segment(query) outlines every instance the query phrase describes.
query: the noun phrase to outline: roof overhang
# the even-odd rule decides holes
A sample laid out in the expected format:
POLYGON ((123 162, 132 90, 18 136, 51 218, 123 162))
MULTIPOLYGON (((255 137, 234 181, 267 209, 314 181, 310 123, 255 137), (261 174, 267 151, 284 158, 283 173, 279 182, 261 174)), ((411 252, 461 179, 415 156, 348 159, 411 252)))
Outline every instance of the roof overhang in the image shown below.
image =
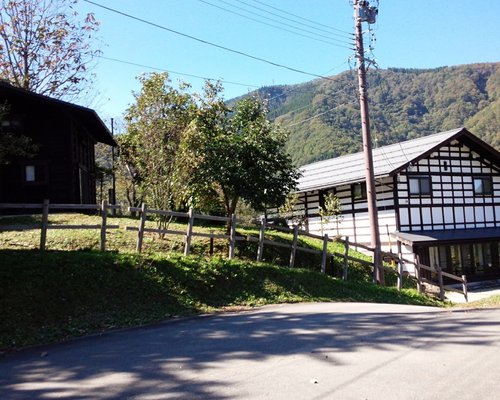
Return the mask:
MULTIPOLYGON (((325 184, 306 187, 301 188, 301 189, 296 191, 295 193, 300 193, 318 190, 329 189, 333 187, 331 183, 327 184, 325 184)), ((365 182, 366 181, 365 177, 360 178, 343 180, 335 182, 335 187, 337 187, 345 185, 350 185, 358 183, 365 182)), ((390 174, 384 174, 380 175, 377 175, 374 177, 376 181, 377 180, 391 176, 390 174)))
POLYGON ((34 104, 52 109, 63 110, 73 116, 76 120, 87 128, 91 136, 98 142, 104 143, 113 146, 118 146, 109 130, 96 112, 92 109, 32 92, 21 88, 15 87, 4 81, 0 81, 0 100, 3 101, 3 97, 11 96, 11 98, 21 99, 28 104, 34 104))
POLYGON ((490 240, 500 240, 500 228, 476 228, 472 229, 439 230, 429 231, 407 232, 394 231, 391 235, 403 243, 409 245, 436 245, 455 244, 459 242, 474 242, 479 240, 483 241, 490 240))

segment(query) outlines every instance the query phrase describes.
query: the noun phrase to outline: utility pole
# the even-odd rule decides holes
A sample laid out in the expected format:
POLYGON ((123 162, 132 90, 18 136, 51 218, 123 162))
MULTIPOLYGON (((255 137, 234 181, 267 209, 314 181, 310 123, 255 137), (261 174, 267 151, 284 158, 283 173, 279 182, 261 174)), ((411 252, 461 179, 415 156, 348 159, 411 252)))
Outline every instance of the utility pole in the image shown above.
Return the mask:
MULTIPOLYGON (((116 205, 116 186, 115 165, 115 151, 113 145, 112 147, 112 194, 111 192, 110 200, 111 204, 116 205)), ((114 138, 114 120, 115 119, 111 118, 111 133, 114 138)), ((116 210, 114 207, 112 211, 113 216, 117 215, 116 214, 116 210)))
POLYGON ((356 48, 357 70, 358 77, 360 110, 361 115, 364 162, 369 220, 371 232, 371 246, 374 250, 374 271, 373 275, 374 281, 380 284, 385 284, 381 253, 381 247, 376 198, 376 191, 374 173, 368 105, 365 60, 364 54, 362 22, 374 23, 378 10, 374 7, 370 7, 368 1, 362 0, 353 0, 354 9, 356 48))

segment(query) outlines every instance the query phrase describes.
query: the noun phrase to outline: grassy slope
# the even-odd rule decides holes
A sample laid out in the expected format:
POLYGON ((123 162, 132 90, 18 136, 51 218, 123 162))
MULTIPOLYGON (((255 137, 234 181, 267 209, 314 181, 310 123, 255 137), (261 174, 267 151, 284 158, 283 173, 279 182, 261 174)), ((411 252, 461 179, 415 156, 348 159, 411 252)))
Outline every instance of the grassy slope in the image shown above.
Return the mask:
POLYGON ((398 292, 393 288, 381 288, 365 282, 345 282, 302 269, 290 269, 263 263, 257 264, 246 261, 217 258, 185 257, 171 254, 142 256, 112 252, 81 251, 77 252, 51 251, 45 253, 27 250, 1 250, 0 255, 0 308, 2 312, 2 323, 0 327, 0 348, 5 349, 52 341, 117 327, 131 326, 163 320, 173 316, 215 311, 226 307, 253 306, 274 303, 312 301, 342 301, 385 302, 430 305, 438 305, 437 301, 418 295, 412 290, 398 292))
MULTIPOLYGON (((172 316, 181 316, 230 308, 248 307, 273 303, 312 301, 347 301, 400 303, 430 305, 442 305, 437 301, 417 294, 415 290, 409 289, 399 292, 392 288, 377 287, 372 284, 369 268, 352 262, 349 272, 349 282, 317 273, 321 258, 307 253, 297 252, 297 268, 287 268, 290 250, 266 246, 264 258, 267 263, 255 263, 256 243, 238 242, 237 255, 240 259, 231 261, 221 258, 227 254, 227 241, 215 240, 215 258, 206 259, 208 240, 199 238, 193 240, 193 256, 186 258, 178 254, 183 247, 181 236, 170 236, 162 240, 152 234, 146 238, 143 256, 134 253, 136 233, 124 231, 123 226, 136 226, 138 221, 127 218, 110 218, 110 223, 119 223, 122 229, 110 231, 107 242, 109 251, 105 253, 98 252, 100 231, 70 231, 52 230, 48 232, 47 252, 38 252, 39 231, 0 233, 0 308, 2 315, 0 326, 0 349, 6 350, 38 343, 44 343, 118 327, 132 326, 164 320, 172 316)), ((94 216, 61 214, 50 216, 50 222, 69 224, 99 224, 98 218, 94 216)), ((341 260, 336 258, 326 271, 338 275, 341 270, 341 260)), ((322 242, 304 237, 302 244, 313 248, 322 249, 322 242)), ((29 218, 0 219, 0 224, 34 222, 29 218)), ((285 242, 290 240, 290 235, 270 231, 268 235, 285 242)), ((238 227, 238 233, 258 236, 258 231, 254 228, 238 227)), ((331 243, 328 251, 343 251, 343 245, 331 243)), ((223 227, 196 227, 196 231, 223 230, 223 227)), ((170 228, 185 231, 185 224, 172 224, 170 228)), ((387 274, 387 282, 394 284, 395 275, 387 274)))

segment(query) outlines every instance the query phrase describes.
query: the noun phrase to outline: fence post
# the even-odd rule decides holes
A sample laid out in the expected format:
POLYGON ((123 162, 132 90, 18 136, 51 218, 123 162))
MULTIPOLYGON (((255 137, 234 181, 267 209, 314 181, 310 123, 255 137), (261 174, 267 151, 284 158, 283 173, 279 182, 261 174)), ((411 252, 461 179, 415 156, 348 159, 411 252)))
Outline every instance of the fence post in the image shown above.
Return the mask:
POLYGON ((210 236, 209 251, 209 255, 212 256, 213 256, 214 252, 214 239, 213 234, 214 236, 214 231, 212 228, 210 231, 210 236))
POLYGON ((236 234, 236 214, 232 214, 231 217, 230 239, 229 248, 229 259, 233 259, 234 257, 235 250, 236 234))
POLYGON ((445 293, 444 289, 443 280, 442 270, 440 266, 438 264, 436 267, 438 276, 438 280, 440 292, 440 294, 439 296, 441 301, 444 301, 445 297, 445 293))
POLYGON ((41 226, 40 247, 40 251, 44 251, 46 247, 46 243, 48 224, 49 205, 49 201, 48 199, 44 199, 42 207, 42 219, 41 226))
POLYGON ((141 210, 140 221, 137 240, 136 251, 141 254, 142 249, 144 230, 147 217, 147 208, 145 203, 142 203, 141 210))
POLYGON ((102 219, 101 226, 100 245, 100 249, 101 251, 105 251, 106 245, 106 234, 107 214, 107 209, 108 205, 106 200, 103 200, 101 206, 101 215, 102 219))
POLYGON ((297 245, 298 233, 298 226, 296 225, 293 230, 293 237, 291 250, 290 263, 290 267, 293 268, 295 264, 296 249, 297 245))
POLYGON ((463 291, 464 297, 466 302, 468 302, 468 295, 467 282, 466 275, 462 275, 462 281, 463 291))
POLYGON ((417 288, 419 293, 422 293, 423 291, 422 283, 421 278, 421 273, 418 255, 414 257, 415 269, 415 274, 417 281, 417 288))
POLYGON ((188 216, 188 223, 185 241, 184 257, 185 256, 189 255, 192 236, 192 232, 194 223, 194 211, 192 207, 189 209, 188 216))
POLYGON ((329 237, 328 239, 328 234, 325 234, 323 238, 323 247, 322 256, 321 267, 321 271, 324 275, 326 272, 327 252, 327 248, 329 237))
POLYGON ((399 264, 397 266, 398 270, 397 283, 397 287, 398 291, 401 291, 402 289, 403 268, 402 254, 402 250, 401 243, 398 239, 397 243, 398 259, 397 263, 399 264))
POLYGON ((348 263, 349 243, 349 238, 347 235, 344 244, 345 249, 344 253, 344 257, 343 276, 343 280, 346 281, 347 281, 348 271, 348 263))
POLYGON ((259 235, 259 239, 257 255, 257 262, 261 262, 263 258, 263 252, 265 236, 266 223, 265 218, 262 218, 261 223, 261 225, 259 235))

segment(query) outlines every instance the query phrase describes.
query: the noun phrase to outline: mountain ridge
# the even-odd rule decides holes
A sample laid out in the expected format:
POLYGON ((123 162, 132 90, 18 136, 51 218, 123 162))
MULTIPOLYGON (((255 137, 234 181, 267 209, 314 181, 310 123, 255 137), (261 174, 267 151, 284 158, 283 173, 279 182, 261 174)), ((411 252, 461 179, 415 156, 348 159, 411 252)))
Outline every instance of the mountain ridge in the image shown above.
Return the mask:
MULTIPOLYGON (((377 147, 448 130, 463 126, 498 150, 500 146, 500 63, 496 62, 423 69, 391 68, 380 70, 370 70, 367 74, 370 117, 373 145, 377 147)), ((326 80, 318 79, 295 85, 277 85, 264 87, 250 93, 246 96, 258 96, 267 100, 269 107, 269 118, 281 124, 291 132, 286 147, 296 165, 300 165, 361 151, 361 126, 357 90, 358 86, 356 71, 345 71, 326 80)))

